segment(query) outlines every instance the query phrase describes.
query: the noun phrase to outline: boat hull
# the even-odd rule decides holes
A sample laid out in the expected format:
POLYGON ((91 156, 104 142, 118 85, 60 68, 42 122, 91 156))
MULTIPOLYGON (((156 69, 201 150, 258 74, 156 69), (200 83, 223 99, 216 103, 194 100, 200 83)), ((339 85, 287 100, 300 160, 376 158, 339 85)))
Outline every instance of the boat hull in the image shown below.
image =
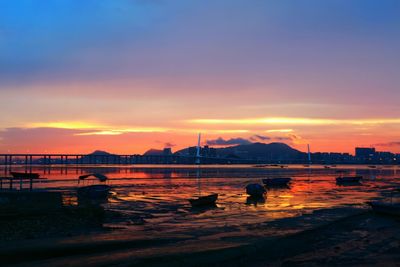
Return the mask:
POLYGON ((368 203, 371 207, 373 211, 378 213, 383 214, 395 216, 400 216, 400 204, 394 204, 379 202, 368 202, 368 203))
POLYGON ((108 197, 111 187, 108 185, 91 185, 78 188, 77 192, 78 196, 78 197, 92 199, 105 199, 108 197))
POLYGON ((202 196, 201 196, 195 199, 189 199, 190 204, 194 207, 195 207, 214 206, 218 198, 218 194, 210 194, 212 195, 202 196))
POLYGON ((266 191, 264 187, 262 185, 258 184, 250 184, 246 186, 246 193, 251 196, 256 198, 260 197, 264 197, 263 196, 266 191))
POLYGON ((271 178, 267 179, 264 179, 262 180, 264 185, 268 187, 278 187, 289 186, 287 185, 291 182, 291 178, 271 178))
POLYGON ((338 177, 336 178, 336 182, 339 184, 355 184, 360 183, 360 182, 362 178, 362 176, 356 176, 352 177, 338 177))

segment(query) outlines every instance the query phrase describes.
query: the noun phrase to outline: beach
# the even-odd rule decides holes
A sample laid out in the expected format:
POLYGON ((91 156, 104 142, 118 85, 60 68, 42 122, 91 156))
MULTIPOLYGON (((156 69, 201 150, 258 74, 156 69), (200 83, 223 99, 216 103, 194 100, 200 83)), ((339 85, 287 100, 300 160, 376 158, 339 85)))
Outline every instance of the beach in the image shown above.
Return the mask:
MULTIPOLYGON (((365 202, 373 200, 387 199, 398 183, 397 167, 370 170, 364 167, 339 167, 335 170, 318 168, 312 169, 290 166, 286 170, 270 168, 256 170, 250 166, 205 168, 199 173, 197 168, 172 168, 151 166, 132 173, 124 168, 98 168, 109 175, 113 193, 106 203, 89 206, 81 205, 72 193, 76 187, 76 169, 72 168, 62 174, 55 167, 50 174, 46 171, 48 179, 37 185, 41 190, 69 192, 62 208, 48 212, 15 215, 2 220, 0 232, 1 262, 13 266, 193 266, 265 266, 376 265, 383 261, 386 266, 395 266, 399 247, 399 221, 395 218, 378 215, 372 212, 365 202), (248 198, 244 191, 245 183, 260 181, 260 177, 288 175, 294 178, 289 188, 269 189, 264 198, 257 201, 248 198), (200 189, 203 193, 217 192, 220 196, 215 207, 199 209, 191 208, 187 198, 198 194, 200 189), (334 178, 338 175, 337 170, 361 174, 365 177, 361 184, 350 186, 337 185, 334 178)), ((94 169, 78 169, 78 174, 94 169)))
MULTIPOLYGON (((328 223, 319 224, 315 222, 315 226, 303 231, 266 238, 259 238, 252 237, 235 239, 234 236, 205 236, 194 239, 183 236, 151 238, 115 237, 110 239, 95 235, 83 240, 82 238, 54 240, 43 240, 37 243, 28 242, 23 245, 12 247, 13 243, 9 244, 5 250, 3 245, 1 257, 4 262, 18 266, 144 266, 220 266, 224 265, 235 266, 375 266, 398 266, 400 247, 400 221, 389 217, 377 215, 369 211, 354 211, 347 211, 349 215, 334 220, 328 223), (23 259, 20 255, 27 255, 23 259)), ((287 225, 301 223, 301 220, 313 220, 320 215, 314 217, 306 218, 275 224, 287 225)), ((257 226, 254 230, 275 227, 268 224, 257 226)), ((324 211, 328 214, 333 211, 324 211)))

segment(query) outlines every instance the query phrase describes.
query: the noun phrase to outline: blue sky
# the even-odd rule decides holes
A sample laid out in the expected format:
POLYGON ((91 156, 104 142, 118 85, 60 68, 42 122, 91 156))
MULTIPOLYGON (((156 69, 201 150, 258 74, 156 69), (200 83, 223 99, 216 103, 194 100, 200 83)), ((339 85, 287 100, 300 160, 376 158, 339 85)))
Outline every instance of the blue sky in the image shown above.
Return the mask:
MULTIPOLYGON (((400 56, 400 0, 296 0, 264 1, 257 0, 169 1, 163 0, 55 1, 1 0, 0 5, 0 92, 4 95, 0 101, 0 112, 10 115, 0 119, 0 129, 24 127, 34 124, 58 121, 79 121, 120 126, 163 127, 170 125, 182 127, 181 122, 199 118, 212 119, 287 117, 342 119, 398 118, 400 114, 398 103, 400 96, 399 84, 400 56)), ((317 129, 309 127, 297 131, 311 140, 317 129)), ((398 135, 384 136, 380 133, 377 143, 397 141, 398 135)), ((358 130, 353 127, 352 134, 375 134, 380 128, 358 130)), ((342 133, 330 130, 330 135, 348 136, 347 128, 342 133)), ((255 126, 249 130, 256 135, 260 129, 255 126)), ((390 125, 392 133, 398 125, 390 125)), ((361 144, 375 142, 369 139, 361 144)))

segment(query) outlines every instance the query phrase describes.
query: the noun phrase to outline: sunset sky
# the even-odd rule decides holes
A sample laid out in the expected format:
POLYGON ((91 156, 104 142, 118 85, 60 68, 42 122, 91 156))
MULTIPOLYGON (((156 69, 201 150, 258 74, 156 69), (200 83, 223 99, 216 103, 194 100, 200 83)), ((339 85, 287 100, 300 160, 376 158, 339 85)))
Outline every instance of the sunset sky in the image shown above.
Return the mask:
POLYGON ((374 146, 379 150, 400 152, 400 1, 396 0, 195 0, 84 0, 37 1, 33 0, 2 0, 0 6, 0 153, 51 152, 84 153, 99 149, 115 153, 142 153, 151 148, 171 147, 174 151, 187 146, 196 144, 198 131, 203 133, 203 143, 215 146, 241 144, 249 142, 284 142, 304 152, 309 142, 313 151, 353 152, 355 146, 374 146))

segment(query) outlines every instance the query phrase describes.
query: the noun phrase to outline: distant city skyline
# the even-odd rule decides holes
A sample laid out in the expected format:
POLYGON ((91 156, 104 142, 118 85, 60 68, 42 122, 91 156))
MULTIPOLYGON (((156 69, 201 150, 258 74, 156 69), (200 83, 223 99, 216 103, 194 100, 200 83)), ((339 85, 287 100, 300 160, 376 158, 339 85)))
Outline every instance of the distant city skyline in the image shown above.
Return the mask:
POLYGON ((259 1, 237 0, 205 1, 161 0, 153 1, 131 0, 101 1, 55 1, 5 0, 0 3, 0 153, 89 153, 99 148, 114 153, 143 153, 150 148, 160 149, 170 147, 176 150, 196 144, 198 131, 203 133, 203 145, 218 146, 241 144, 248 142, 283 142, 305 152, 309 143, 312 151, 354 153, 354 147, 375 147, 380 151, 400 152, 400 52, 400 1, 392 0, 259 1))
MULTIPOLYGON (((400 153, 393 153, 386 151, 378 151, 374 148, 356 147, 354 153, 322 152, 302 152, 282 143, 272 143, 268 144, 258 142, 225 147, 195 146, 188 147, 174 152, 171 148, 165 148, 161 150, 151 149, 142 154, 133 153, 123 154, 110 153, 106 151, 98 150, 86 154, 82 153, 20 153, 0 154, 0 165, 25 165, 40 164, 44 165, 53 164, 67 165, 72 164, 80 165, 85 164, 116 164, 120 165, 133 164, 201 164, 205 165, 212 164, 275 164, 273 167, 285 168, 285 166, 276 164, 302 164, 306 167, 313 165, 325 165, 324 168, 336 167, 335 164, 369 164, 367 168, 377 168, 374 164, 398 165, 400 162, 400 153)), ((254 167, 266 167, 262 165, 257 165, 254 167)))

